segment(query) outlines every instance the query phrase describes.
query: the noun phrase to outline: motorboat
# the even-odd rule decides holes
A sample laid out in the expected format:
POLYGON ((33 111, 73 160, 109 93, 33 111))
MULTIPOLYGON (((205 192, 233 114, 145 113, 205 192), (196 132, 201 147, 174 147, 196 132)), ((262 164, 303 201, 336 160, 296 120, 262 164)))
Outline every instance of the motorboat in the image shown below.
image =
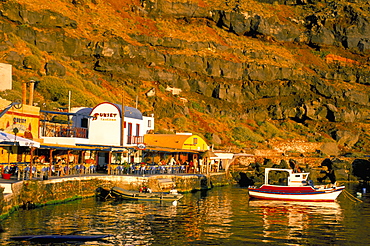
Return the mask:
POLYGON ((259 187, 252 186, 248 187, 249 197, 253 199, 275 200, 294 201, 301 201, 330 202, 335 201, 340 194, 345 188, 345 186, 338 186, 337 184, 319 185, 314 185, 313 181, 308 179, 310 173, 304 172, 295 173, 293 169, 265 168, 265 177, 264 184, 259 187), (268 177, 272 171, 285 173, 284 184, 275 184, 279 180, 272 180, 268 177))
POLYGON ((112 196, 119 199, 134 200, 143 200, 164 201, 176 201, 182 198, 184 196, 176 191, 174 189, 169 192, 152 192, 148 189, 145 186, 144 189, 141 189, 138 191, 127 190, 119 187, 113 187, 110 192, 111 196, 112 196))

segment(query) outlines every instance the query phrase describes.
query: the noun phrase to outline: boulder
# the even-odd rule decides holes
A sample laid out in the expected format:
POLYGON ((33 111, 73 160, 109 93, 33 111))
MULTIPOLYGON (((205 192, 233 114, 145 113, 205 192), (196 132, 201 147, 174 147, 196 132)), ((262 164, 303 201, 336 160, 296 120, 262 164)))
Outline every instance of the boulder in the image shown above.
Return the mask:
POLYGON ((54 60, 50 60, 52 61, 47 62, 45 66, 46 74, 50 76, 64 76, 66 75, 66 71, 65 67, 58 62, 54 60))
POLYGON ((10 51, 7 55, 6 57, 6 61, 10 63, 12 65, 17 68, 19 68, 23 67, 23 62, 24 56, 14 51, 10 51))
POLYGON ((351 147, 357 143, 359 139, 360 134, 358 133, 351 132, 349 131, 338 130, 334 133, 334 137, 337 142, 339 146, 344 146, 351 147))
POLYGON ((340 151, 338 147, 337 143, 325 143, 320 146, 320 151, 325 154, 329 156, 338 156, 340 153, 340 151))

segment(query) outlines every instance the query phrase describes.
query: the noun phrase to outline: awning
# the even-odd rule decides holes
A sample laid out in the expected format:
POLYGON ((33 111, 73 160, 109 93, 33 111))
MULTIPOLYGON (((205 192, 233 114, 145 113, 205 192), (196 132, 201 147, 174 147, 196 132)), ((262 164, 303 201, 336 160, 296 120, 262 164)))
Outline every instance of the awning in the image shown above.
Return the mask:
POLYGON ((52 111, 40 110, 40 113, 53 114, 61 115, 74 116, 78 116, 76 115, 80 116, 80 115, 88 118, 92 118, 93 117, 88 115, 77 113, 64 112, 60 111, 52 111))
POLYGON ((14 146, 33 147, 39 148, 40 147, 40 143, 32 140, 21 137, 11 134, 0 131, 0 145, 7 146, 14 146))
POLYGON ((79 146, 69 145, 51 144, 41 144, 40 147, 42 149, 51 149, 68 150, 81 150, 79 151, 88 150, 106 151, 109 151, 109 148, 99 148, 95 147, 79 146))
POLYGON ((63 115, 73 116, 77 114, 74 113, 65 112, 59 111, 52 111, 40 110, 40 113, 54 114, 63 115))
POLYGON ((201 152, 196 150, 178 149, 168 148, 162 147, 150 146, 146 146, 146 149, 143 151, 150 152, 160 152, 177 153, 191 153, 198 154, 201 152))
POLYGON ((88 145, 67 145, 53 144, 47 143, 49 144, 41 144, 40 148, 43 149, 51 149, 68 150, 87 151, 87 150, 94 151, 100 151, 111 152, 109 151, 118 152, 127 152, 127 149, 122 148, 118 148, 114 146, 88 145))
POLYGON ((127 153, 128 151, 126 147, 118 146, 99 145, 86 144, 76 144, 76 147, 85 148, 95 148, 96 150, 105 151, 120 152, 127 153))

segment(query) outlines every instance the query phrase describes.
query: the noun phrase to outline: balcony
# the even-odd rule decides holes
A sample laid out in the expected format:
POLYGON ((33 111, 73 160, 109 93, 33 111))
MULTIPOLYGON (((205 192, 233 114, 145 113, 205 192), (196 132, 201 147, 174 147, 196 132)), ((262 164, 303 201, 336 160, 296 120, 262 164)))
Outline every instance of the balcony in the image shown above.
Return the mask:
POLYGON ((42 126, 41 127, 41 131, 40 133, 42 137, 66 137, 83 138, 87 138, 88 136, 88 129, 86 128, 75 127, 71 127, 67 125, 59 124, 46 124, 42 126))
POLYGON ((134 136, 128 135, 127 138, 127 144, 139 144, 144 143, 144 137, 142 136, 134 136))

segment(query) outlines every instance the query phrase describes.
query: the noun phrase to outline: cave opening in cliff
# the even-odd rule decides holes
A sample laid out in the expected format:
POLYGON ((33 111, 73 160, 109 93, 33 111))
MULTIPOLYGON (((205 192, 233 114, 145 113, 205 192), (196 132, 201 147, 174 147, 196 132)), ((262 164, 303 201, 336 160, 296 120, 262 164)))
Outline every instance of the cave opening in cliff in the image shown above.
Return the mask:
POLYGON ((327 116, 326 117, 328 121, 333 122, 335 122, 335 117, 334 112, 333 112, 329 110, 328 109, 327 116))

